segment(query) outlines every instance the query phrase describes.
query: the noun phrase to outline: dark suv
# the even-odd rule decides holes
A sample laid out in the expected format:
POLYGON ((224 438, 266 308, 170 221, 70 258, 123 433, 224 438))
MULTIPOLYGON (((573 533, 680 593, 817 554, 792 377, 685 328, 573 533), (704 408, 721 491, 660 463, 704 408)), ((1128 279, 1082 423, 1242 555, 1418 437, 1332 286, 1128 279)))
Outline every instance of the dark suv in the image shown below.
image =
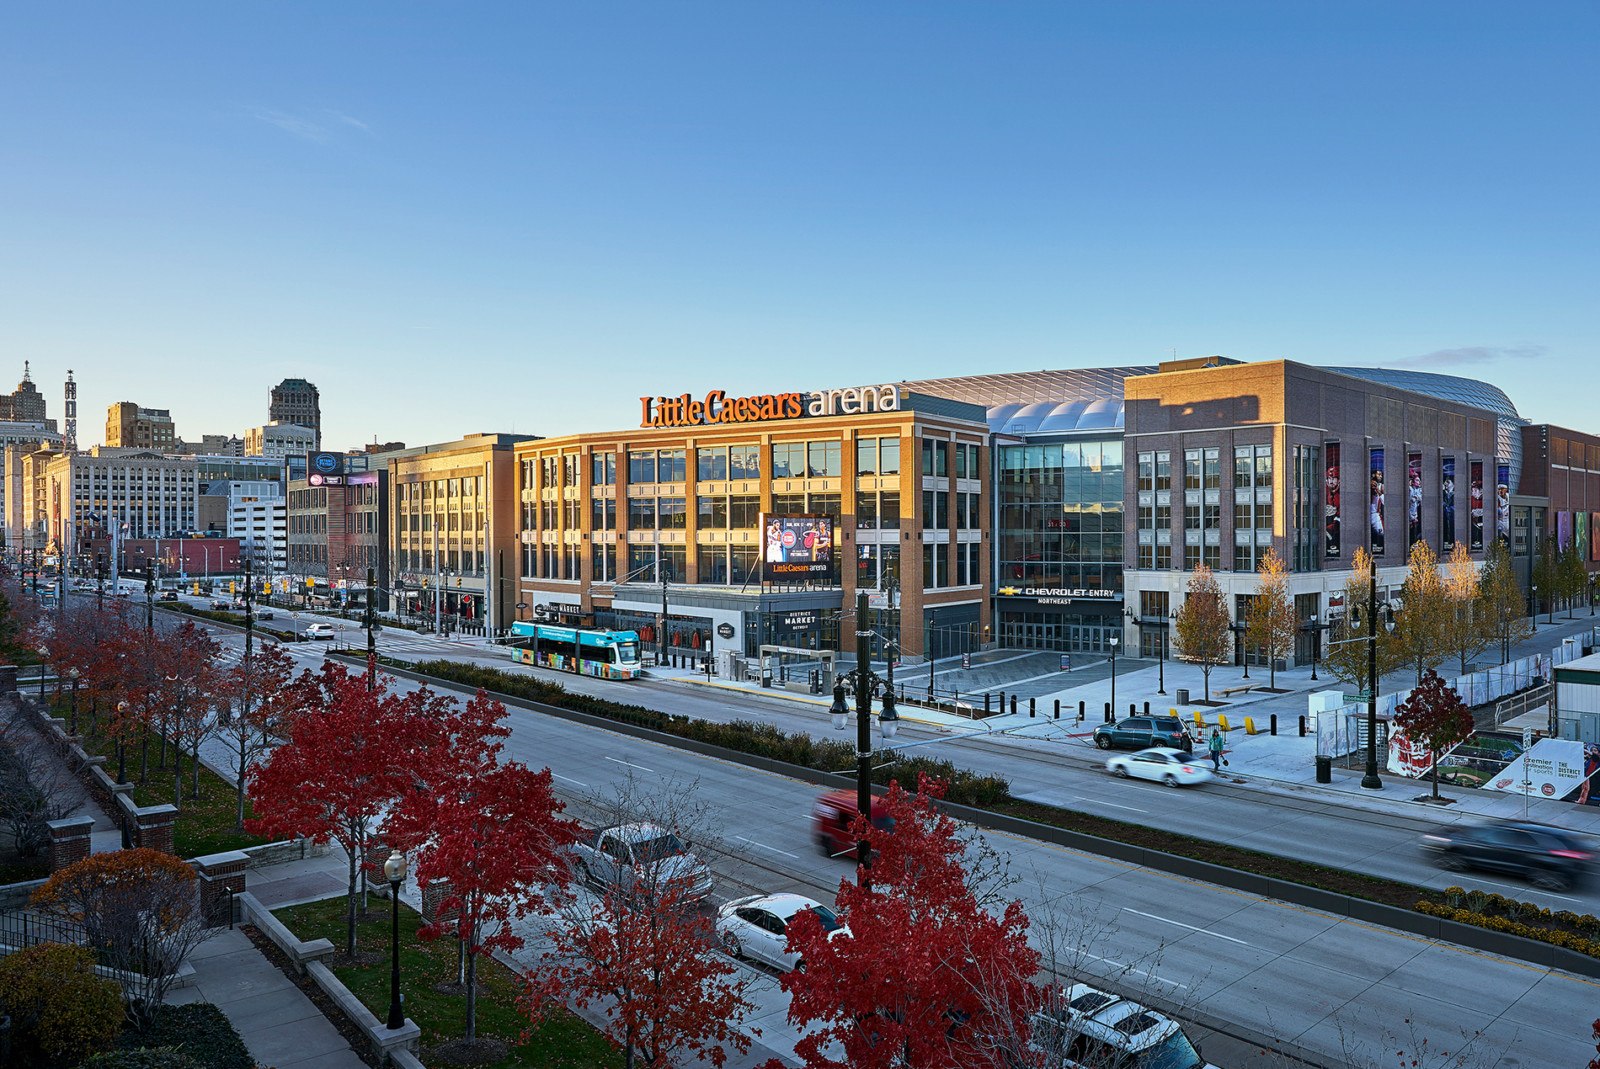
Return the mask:
POLYGON ((1116 748, 1137 750, 1153 747, 1172 747, 1192 753, 1193 741, 1178 718, 1169 716, 1134 716, 1115 723, 1095 728, 1093 734, 1095 745, 1104 750, 1116 748))
POLYGON ((1593 847, 1585 838, 1565 829, 1527 822, 1508 821, 1488 824, 1439 827, 1423 836, 1423 847, 1443 869, 1459 871, 1473 868, 1506 872, 1525 877, 1536 886, 1551 890, 1562 890, 1582 881, 1593 858, 1593 847))

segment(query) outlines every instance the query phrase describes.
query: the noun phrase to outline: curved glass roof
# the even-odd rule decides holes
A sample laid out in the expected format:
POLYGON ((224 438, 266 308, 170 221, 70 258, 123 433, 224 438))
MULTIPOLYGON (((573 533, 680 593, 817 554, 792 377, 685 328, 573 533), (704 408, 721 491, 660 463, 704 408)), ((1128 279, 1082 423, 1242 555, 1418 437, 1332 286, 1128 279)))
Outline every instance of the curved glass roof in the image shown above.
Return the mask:
POLYGON ((1380 383, 1441 399, 1454 401, 1490 411, 1515 422, 1518 426, 1531 422, 1521 417, 1510 398, 1499 388, 1479 380, 1427 372, 1379 367, 1327 367, 1325 370, 1380 383))
POLYGON ((1044 434, 1123 429, 1124 421, 1123 383, 1126 377, 1156 373, 1156 364, 1119 367, 1075 368, 905 381, 898 384, 912 391, 986 406, 991 432, 1012 434, 1044 434))

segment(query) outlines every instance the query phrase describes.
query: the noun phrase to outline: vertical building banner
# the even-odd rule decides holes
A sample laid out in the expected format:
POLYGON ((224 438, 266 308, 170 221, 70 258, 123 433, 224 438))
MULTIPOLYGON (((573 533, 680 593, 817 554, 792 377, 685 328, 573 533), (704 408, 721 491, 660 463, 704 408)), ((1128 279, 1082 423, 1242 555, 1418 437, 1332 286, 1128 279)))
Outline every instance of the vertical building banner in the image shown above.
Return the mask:
POLYGON ((1447 553, 1454 549, 1456 541, 1455 498, 1455 457, 1445 455, 1441 460, 1441 543, 1443 551, 1447 553))
POLYGON ((1590 560, 1589 547, 1589 513, 1580 511, 1576 513, 1574 518, 1575 528, 1574 543, 1577 548, 1581 558, 1586 561, 1590 560))
POLYGON ((1600 512, 1590 514, 1590 559, 1600 561, 1600 512))
POLYGON ((1495 521, 1495 535, 1504 543, 1509 545, 1510 535, 1509 464, 1497 463, 1496 472, 1495 521))
POLYGON ((1573 534, 1573 513, 1565 511, 1561 511, 1556 513, 1556 526, 1557 546, 1559 550, 1563 552, 1572 544, 1573 534))
POLYGON ((1383 447, 1376 447, 1369 450, 1370 470, 1368 522, 1370 551, 1374 557, 1383 556, 1385 547, 1384 512, 1385 484, 1385 455, 1383 447))
POLYGON ((1422 484, 1422 452, 1409 452, 1407 458, 1407 499, 1408 547, 1423 539, 1422 520, 1423 489, 1422 484))
POLYGON ((1342 553, 1341 524, 1341 446, 1339 442, 1327 442, 1325 446, 1325 499, 1324 503, 1325 525, 1325 556, 1329 559, 1338 559, 1342 553))
POLYGON ((1478 552, 1483 549, 1484 539, 1484 484, 1484 465, 1482 461, 1471 461, 1469 465, 1469 551, 1478 552))

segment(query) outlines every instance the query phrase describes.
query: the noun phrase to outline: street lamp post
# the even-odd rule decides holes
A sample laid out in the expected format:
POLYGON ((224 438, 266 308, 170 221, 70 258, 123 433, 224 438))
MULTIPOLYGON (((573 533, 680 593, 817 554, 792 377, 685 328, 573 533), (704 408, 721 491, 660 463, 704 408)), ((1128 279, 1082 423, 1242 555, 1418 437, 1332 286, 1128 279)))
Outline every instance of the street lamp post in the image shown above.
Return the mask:
POLYGON ((1364 775, 1360 786, 1366 789, 1381 789, 1383 785, 1378 773, 1376 744, 1377 726, 1377 630, 1380 625, 1377 613, 1376 561, 1369 556, 1369 579, 1367 634, 1368 649, 1367 738, 1364 775))
MULTIPOLYGON (((852 676, 855 690, 857 723, 857 811, 866 826, 871 827, 872 794, 871 789, 872 750, 871 727, 871 699, 875 684, 883 683, 870 670, 870 639, 876 634, 866 627, 868 600, 866 592, 860 592, 857 597, 856 618, 856 643, 857 667, 847 675, 852 676)), ((845 676, 835 679, 833 701, 830 710, 833 728, 843 730, 848 725, 849 711, 846 701, 845 676)), ((882 714, 879 719, 880 733, 885 740, 891 739, 897 734, 898 720, 892 690, 885 688, 882 714)), ((870 881, 870 844, 863 838, 857 844, 858 875, 863 887, 870 881)))
POLYGON ((399 850, 393 850, 383 866, 385 876, 390 884, 392 913, 391 996, 386 1026, 393 1031, 404 1027, 404 1018, 400 990, 400 968, 398 908, 400 888, 405 879, 407 864, 405 856, 399 850))
POLYGON ((375 569, 369 566, 367 570, 367 592, 365 608, 365 623, 367 642, 368 672, 368 691, 375 691, 375 677, 376 661, 374 619, 375 569))
POLYGON ((1318 681, 1318 659, 1320 643, 1320 633, 1319 614, 1313 613, 1309 619, 1307 625, 1310 632, 1312 651, 1312 670, 1311 681, 1318 681))
POLYGON ((37 648, 41 656, 39 675, 40 693, 39 695, 42 708, 45 698, 45 679, 47 663, 50 653, 48 646, 42 645, 37 648))
POLYGON ((1115 657, 1117 648, 1119 644, 1119 638, 1114 635, 1109 638, 1110 662, 1110 705, 1113 718, 1117 717, 1117 709, 1115 689, 1116 677, 1115 657))
POLYGON ((1539 606, 1538 593, 1538 585, 1535 583, 1530 585, 1530 603, 1532 631, 1537 633, 1537 618, 1539 606))
MULTIPOLYGON (((1167 692, 1164 688, 1164 668, 1166 633, 1166 620, 1160 620, 1162 628, 1160 643, 1158 651, 1158 694, 1165 696, 1167 692)), ((1142 639, 1147 623, 1144 616, 1135 614, 1131 607, 1126 610, 1126 617, 1138 627, 1142 656, 1142 639)))
POLYGON ((71 684, 70 692, 71 696, 69 730, 69 735, 78 736, 78 709, 76 693, 81 672, 78 667, 74 666, 69 669, 68 674, 71 684))
POLYGON ((127 784, 125 753, 123 730, 127 709, 127 701, 118 701, 117 707, 118 721, 116 728, 117 762, 117 784, 127 784))

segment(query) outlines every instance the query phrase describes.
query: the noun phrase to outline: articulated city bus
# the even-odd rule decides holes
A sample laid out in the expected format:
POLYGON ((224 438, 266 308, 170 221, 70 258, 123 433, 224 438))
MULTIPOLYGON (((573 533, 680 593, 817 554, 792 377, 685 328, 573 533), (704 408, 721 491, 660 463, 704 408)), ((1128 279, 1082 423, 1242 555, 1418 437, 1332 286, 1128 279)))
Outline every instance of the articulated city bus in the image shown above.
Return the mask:
POLYGON ((641 671, 638 634, 633 631, 585 630, 539 622, 514 622, 507 643, 512 661, 609 679, 629 680, 639 678, 641 671))

